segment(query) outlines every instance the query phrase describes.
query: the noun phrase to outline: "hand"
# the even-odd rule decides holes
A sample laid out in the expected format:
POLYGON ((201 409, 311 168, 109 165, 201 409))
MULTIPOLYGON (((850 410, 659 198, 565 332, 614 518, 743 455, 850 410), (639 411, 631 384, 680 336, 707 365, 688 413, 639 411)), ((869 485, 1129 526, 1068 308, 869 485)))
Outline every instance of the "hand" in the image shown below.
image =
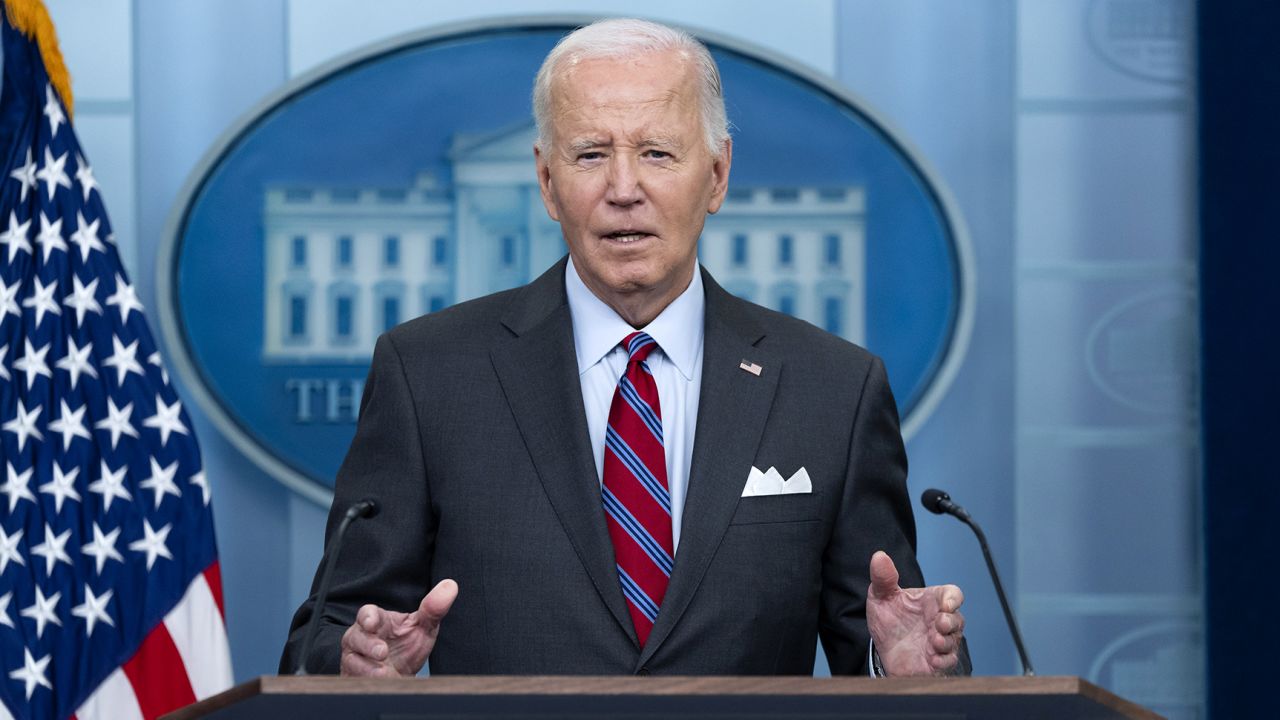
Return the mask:
POLYGON ((458 594, 458 585, 454 580, 446 579, 437 584, 422 600, 416 611, 407 613, 389 611, 372 604, 365 605, 358 611, 355 624, 351 625, 343 635, 341 643, 341 674, 345 676, 365 676, 384 677, 413 676, 417 674, 434 648, 442 620, 449 611, 458 594))
POLYGON ((948 585, 904 589, 898 586, 899 575, 891 558, 882 551, 877 551, 871 559, 870 568, 871 583, 868 591, 866 607, 868 626, 885 673, 892 676, 929 675, 946 675, 958 666, 964 620, 958 609, 963 601, 963 594, 958 586, 948 585))

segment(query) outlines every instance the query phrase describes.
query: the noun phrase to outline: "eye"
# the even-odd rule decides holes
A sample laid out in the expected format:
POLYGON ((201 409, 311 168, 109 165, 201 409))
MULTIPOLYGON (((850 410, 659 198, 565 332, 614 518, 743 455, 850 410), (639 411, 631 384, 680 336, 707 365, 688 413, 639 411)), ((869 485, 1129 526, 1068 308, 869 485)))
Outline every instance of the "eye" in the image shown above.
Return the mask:
POLYGON ((578 154, 576 159, 580 162, 589 162, 603 159, 604 155, 602 152, 596 151, 586 151, 578 154))
POLYGON ((653 159, 663 160, 671 158, 671 154, 665 151, 654 149, 649 149, 644 153, 646 157, 653 159))

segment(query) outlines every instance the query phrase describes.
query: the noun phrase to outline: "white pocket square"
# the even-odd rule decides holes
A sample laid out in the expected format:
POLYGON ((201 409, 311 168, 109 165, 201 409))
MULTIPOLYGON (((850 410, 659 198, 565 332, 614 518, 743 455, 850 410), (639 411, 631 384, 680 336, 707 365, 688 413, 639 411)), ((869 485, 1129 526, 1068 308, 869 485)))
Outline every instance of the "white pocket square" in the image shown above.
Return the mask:
POLYGON ((812 493, 812 482, 806 470, 803 466, 789 478, 784 480, 775 467, 770 467, 767 471, 762 472, 753 466, 749 473, 747 481, 742 493, 741 497, 751 497, 790 494, 807 494, 812 493))

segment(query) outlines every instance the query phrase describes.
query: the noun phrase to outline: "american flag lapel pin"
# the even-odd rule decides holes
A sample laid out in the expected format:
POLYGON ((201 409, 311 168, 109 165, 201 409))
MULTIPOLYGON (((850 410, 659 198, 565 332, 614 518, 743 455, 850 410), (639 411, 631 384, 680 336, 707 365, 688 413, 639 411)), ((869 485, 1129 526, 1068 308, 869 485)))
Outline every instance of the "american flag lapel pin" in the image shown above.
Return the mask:
POLYGON ((744 359, 739 366, 739 368, 755 376, 760 376, 763 368, 759 365, 753 362, 748 361, 744 359))

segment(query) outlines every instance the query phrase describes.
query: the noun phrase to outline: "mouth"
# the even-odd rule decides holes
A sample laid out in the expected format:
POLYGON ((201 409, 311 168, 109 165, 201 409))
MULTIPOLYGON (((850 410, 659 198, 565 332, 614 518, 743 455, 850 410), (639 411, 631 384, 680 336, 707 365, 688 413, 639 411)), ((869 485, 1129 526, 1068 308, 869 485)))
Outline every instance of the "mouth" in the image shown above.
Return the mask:
POLYGON ((650 233, 639 229, 625 228, 603 234, 603 239, 620 244, 629 244, 638 242, 654 236, 650 233))

